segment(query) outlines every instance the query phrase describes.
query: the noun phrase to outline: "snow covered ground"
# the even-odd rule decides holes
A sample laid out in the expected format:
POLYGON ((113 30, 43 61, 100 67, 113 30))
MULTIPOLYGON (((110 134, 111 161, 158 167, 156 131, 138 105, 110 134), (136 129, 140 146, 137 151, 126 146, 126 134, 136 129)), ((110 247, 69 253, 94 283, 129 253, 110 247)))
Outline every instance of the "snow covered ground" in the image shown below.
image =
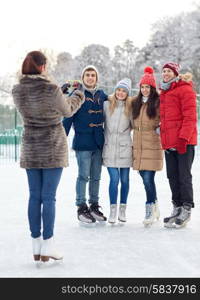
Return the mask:
MULTIPOLYGON (((165 229, 161 220, 171 212, 170 192, 165 171, 157 172, 156 178, 158 198, 160 203, 161 219, 150 228, 144 228, 142 223, 144 215, 145 194, 141 179, 137 172, 131 170, 130 183, 130 189, 127 212, 128 222, 124 225, 119 224, 111 225, 107 223, 103 225, 98 223, 93 226, 82 226, 78 223, 76 215, 76 208, 74 204, 75 196, 75 185, 77 170, 75 158, 71 152, 70 161, 70 166, 64 170, 57 194, 57 209, 55 235, 57 246, 64 252, 64 259, 62 263, 53 263, 42 266, 36 266, 32 260, 31 239, 29 233, 27 218, 27 200, 28 196, 27 181, 25 171, 19 168, 19 164, 11 163, 0 165, 0 273, 0 277, 200 277, 200 194, 199 175, 200 165, 199 161, 200 155, 196 155, 193 167, 193 175, 194 195, 196 206, 192 213, 192 218, 187 227, 182 229, 165 229)), ((109 213, 108 184, 109 180, 106 168, 103 168, 100 193, 100 202, 106 215, 109 213)))

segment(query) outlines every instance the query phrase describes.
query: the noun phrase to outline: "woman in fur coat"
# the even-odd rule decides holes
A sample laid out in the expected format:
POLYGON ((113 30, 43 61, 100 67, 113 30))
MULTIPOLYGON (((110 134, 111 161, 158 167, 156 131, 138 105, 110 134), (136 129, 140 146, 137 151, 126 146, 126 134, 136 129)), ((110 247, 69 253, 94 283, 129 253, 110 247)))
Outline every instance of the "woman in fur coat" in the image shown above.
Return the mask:
POLYGON ((53 239, 55 216, 56 191, 60 180, 63 167, 68 166, 67 149, 67 140, 64 129, 61 122, 63 116, 68 117, 72 116, 80 107, 85 99, 81 91, 75 91, 71 97, 64 96, 60 88, 54 84, 45 76, 46 62, 46 58, 43 53, 36 51, 31 51, 26 57, 22 65, 22 76, 18 84, 14 86, 12 92, 15 104, 22 117, 24 125, 20 162, 20 166, 26 169, 28 179, 30 198, 29 196, 28 211, 29 226, 31 233, 33 249, 33 255, 35 260, 47 261, 51 258, 57 260, 62 259, 62 255, 56 251, 53 239))

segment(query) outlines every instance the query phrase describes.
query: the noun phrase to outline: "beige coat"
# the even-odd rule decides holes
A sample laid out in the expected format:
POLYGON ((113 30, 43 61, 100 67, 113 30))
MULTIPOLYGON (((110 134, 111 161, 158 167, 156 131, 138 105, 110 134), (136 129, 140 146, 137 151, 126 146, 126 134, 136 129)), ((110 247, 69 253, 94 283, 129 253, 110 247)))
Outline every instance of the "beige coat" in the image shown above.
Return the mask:
POLYGON ((148 105, 144 103, 141 108, 140 113, 137 119, 132 120, 132 124, 134 132, 133 133, 133 170, 148 170, 155 171, 163 169, 163 151, 161 147, 160 135, 156 133, 156 128, 159 127, 159 115, 154 119, 149 119, 146 113, 147 106, 148 105))
POLYGON ((105 135, 105 143, 103 149, 103 165, 107 167, 124 168, 132 167, 132 150, 131 129, 131 123, 130 119, 124 114, 124 110, 125 106, 123 101, 117 101, 117 105, 113 113, 111 115, 109 108, 109 101, 104 101, 104 111, 105 121, 104 125, 105 135))
POLYGON ((24 124, 24 128, 21 151, 20 166, 27 169, 32 168, 51 168, 66 167, 68 164, 68 159, 67 138, 62 123, 62 116, 70 117, 79 109, 83 102, 84 97, 81 92, 77 92, 77 94, 71 97, 67 97, 62 93, 61 89, 41 75, 26 75, 20 81, 20 83, 14 86, 12 92, 15 104, 23 119, 24 124))

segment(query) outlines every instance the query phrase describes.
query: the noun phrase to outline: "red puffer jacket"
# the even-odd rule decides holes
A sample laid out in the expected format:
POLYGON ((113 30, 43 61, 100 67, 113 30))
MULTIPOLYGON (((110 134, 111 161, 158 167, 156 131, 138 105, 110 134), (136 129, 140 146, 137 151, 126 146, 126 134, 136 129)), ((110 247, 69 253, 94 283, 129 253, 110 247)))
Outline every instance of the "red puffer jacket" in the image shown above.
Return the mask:
POLYGON ((161 90, 160 99, 160 115, 161 127, 160 125, 161 133, 161 141, 163 149, 176 148, 178 145, 178 138, 181 138, 187 140, 187 144, 193 145, 197 145, 197 117, 196 98, 196 94, 193 89, 192 85, 192 81, 184 81, 182 78, 178 81, 172 83, 169 90, 161 90))

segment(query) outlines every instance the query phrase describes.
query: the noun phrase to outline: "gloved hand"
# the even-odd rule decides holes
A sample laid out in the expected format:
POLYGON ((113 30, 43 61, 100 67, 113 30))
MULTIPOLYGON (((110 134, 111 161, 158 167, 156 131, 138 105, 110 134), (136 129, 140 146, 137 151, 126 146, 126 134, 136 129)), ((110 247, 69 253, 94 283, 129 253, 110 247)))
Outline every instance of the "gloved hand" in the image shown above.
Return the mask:
POLYGON ((63 84, 61 88, 63 93, 66 94, 70 93, 68 91, 69 87, 70 89, 70 84, 67 82, 64 84, 63 84))
POLYGON ((83 91, 83 87, 82 83, 78 81, 74 81, 72 87, 75 89, 73 90, 78 90, 83 91))
POLYGON ((77 97, 81 98, 82 101, 85 100, 85 96, 83 92, 79 90, 75 89, 72 94, 72 95, 79 96, 77 97))
POLYGON ((177 150, 179 154, 183 154, 186 153, 187 144, 187 140, 186 140, 182 138, 178 138, 177 147, 176 145, 176 150, 177 150))

